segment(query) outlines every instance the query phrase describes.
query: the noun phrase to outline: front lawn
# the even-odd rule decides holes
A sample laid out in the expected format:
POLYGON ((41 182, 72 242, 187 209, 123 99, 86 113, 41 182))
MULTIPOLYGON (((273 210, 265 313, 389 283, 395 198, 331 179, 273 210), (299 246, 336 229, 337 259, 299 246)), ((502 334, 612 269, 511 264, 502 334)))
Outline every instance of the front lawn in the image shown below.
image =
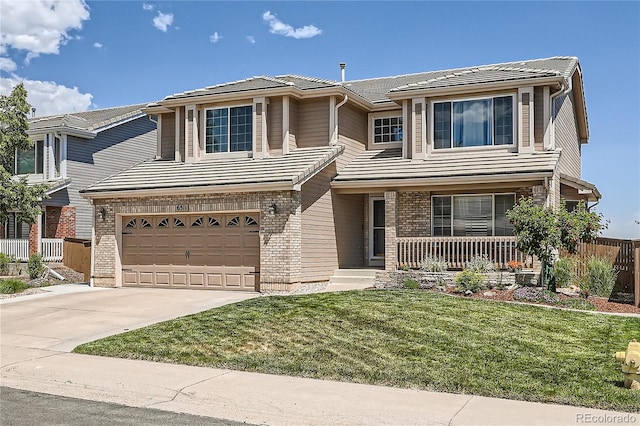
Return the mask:
POLYGON ((299 296, 273 296, 254 299, 166 322, 79 346, 73 351, 81 353, 334 380, 575 405, 640 413, 640 394, 623 388, 620 366, 612 357, 614 352, 625 350, 632 337, 640 340, 640 319, 610 316, 454 297, 424 291, 388 290, 314 294, 299 296))

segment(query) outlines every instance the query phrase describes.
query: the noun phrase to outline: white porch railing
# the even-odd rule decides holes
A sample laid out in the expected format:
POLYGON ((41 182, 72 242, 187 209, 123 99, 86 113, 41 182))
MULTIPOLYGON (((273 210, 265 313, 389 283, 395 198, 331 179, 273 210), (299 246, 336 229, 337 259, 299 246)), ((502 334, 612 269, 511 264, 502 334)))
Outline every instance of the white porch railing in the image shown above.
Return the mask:
MULTIPOLYGON (((14 258, 18 261, 26 262, 29 258, 29 239, 0 239, 0 252, 10 256, 14 258)), ((44 262, 58 262, 63 260, 63 239, 57 239, 43 238, 41 241, 40 255, 41 254, 44 262)))
POLYGON ((0 253, 10 256, 19 261, 27 261, 29 257, 29 240, 25 239, 0 239, 0 253))
POLYGON ((63 260, 63 239, 49 238, 43 238, 41 241, 41 254, 44 262, 59 262, 63 260))
POLYGON ((516 249, 516 238, 511 236, 487 236, 485 237, 411 237, 397 238, 397 255, 398 267, 407 266, 413 268, 418 268, 423 260, 428 256, 447 260, 449 269, 463 269, 468 261, 475 256, 486 256, 500 269, 506 269, 509 261, 513 260, 521 262, 527 268, 533 267, 530 258, 516 249))

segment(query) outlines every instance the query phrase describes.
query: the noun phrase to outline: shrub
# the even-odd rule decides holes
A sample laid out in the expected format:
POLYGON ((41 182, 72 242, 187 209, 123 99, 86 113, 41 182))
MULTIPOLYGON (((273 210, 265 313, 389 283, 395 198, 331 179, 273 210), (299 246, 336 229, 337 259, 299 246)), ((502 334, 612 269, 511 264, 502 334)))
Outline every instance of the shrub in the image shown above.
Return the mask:
POLYGON ((419 289, 419 283, 414 279, 409 278, 404 281, 404 288, 414 290, 419 289))
POLYGON ((579 298, 580 299, 572 298, 570 299, 561 300, 559 304, 561 306, 574 309, 583 310, 588 310, 592 311, 597 309, 592 303, 587 300, 579 298))
POLYGON ((554 275, 556 286, 561 287, 566 287, 572 284, 575 278, 575 261, 571 258, 563 258, 554 263, 554 275))
POLYGON ((27 264, 28 273, 30 278, 33 279, 37 278, 43 275, 46 269, 40 254, 34 253, 29 258, 27 264))
POLYGON ((475 293, 479 291, 484 288, 485 284, 485 276, 482 272, 478 271, 470 270, 464 270, 456 275, 455 282, 457 286, 457 290, 461 292, 471 291, 471 292, 475 293))
POLYGON ((420 269, 429 272, 443 272, 447 271, 448 267, 447 261, 441 258, 437 258, 428 256, 421 262, 420 269))
POLYGON ((495 271, 495 267, 493 263, 484 255, 482 256, 475 256, 467 263, 466 268, 468 270, 484 273, 493 272, 495 271))
POLYGON ((24 281, 17 279, 8 279, 0 281, 0 293, 5 294, 12 294, 20 292, 25 290, 29 287, 24 281))
POLYGON ((9 264, 11 260, 11 258, 7 255, 3 253, 0 253, 0 275, 8 275, 9 273, 9 264))
POLYGON ((583 278, 581 284, 582 290, 587 291, 591 294, 603 297, 608 297, 610 296, 615 285, 618 273, 609 262, 604 259, 592 256, 587 261, 587 269, 586 274, 583 278))

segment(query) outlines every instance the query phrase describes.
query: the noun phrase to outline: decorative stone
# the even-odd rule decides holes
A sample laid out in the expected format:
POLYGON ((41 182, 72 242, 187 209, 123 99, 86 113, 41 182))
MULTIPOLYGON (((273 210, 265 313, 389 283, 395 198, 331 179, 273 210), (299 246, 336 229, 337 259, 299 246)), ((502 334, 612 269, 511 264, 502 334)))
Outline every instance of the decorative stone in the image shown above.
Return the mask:
POLYGON ((483 296, 488 297, 493 297, 497 294, 495 292, 491 291, 487 291, 483 293, 483 296))

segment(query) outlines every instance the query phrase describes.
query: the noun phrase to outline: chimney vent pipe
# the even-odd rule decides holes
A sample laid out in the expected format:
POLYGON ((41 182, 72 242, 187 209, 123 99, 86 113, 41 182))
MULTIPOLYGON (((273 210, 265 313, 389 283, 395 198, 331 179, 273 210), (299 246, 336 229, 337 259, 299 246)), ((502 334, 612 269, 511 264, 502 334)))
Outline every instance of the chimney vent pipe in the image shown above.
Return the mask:
POLYGON ((341 63, 339 64, 341 71, 341 82, 345 82, 345 73, 346 63, 341 63))

